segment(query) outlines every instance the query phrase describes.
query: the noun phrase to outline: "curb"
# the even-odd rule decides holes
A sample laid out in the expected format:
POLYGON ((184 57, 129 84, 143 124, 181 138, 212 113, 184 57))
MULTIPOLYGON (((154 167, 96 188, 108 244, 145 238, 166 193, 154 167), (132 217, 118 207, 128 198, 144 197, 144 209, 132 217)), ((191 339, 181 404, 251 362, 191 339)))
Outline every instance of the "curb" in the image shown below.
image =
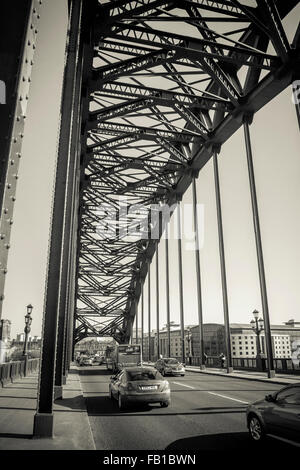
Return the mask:
POLYGON ((90 430, 91 438, 94 448, 94 450, 97 450, 93 434, 90 422, 89 417, 87 410, 86 404, 86 400, 83 393, 82 386, 79 373, 78 366, 74 364, 72 364, 72 368, 74 368, 77 372, 78 380, 80 389, 84 402, 85 408, 85 412, 87 419, 89 430, 90 430))
MULTIPOLYGON (((270 378, 266 378, 243 376, 239 376, 227 374, 223 374, 216 372, 208 372, 201 370, 190 369, 186 368, 187 371, 191 372, 204 374, 209 375, 221 376, 222 377, 238 379, 245 380, 249 380, 268 383, 271 384, 271 383, 283 385, 290 385, 287 383, 282 381, 282 380, 274 378, 268 379, 270 378)), ((300 382, 300 377, 299 380, 300 382)), ((294 382, 289 382, 292 383, 294 382)))

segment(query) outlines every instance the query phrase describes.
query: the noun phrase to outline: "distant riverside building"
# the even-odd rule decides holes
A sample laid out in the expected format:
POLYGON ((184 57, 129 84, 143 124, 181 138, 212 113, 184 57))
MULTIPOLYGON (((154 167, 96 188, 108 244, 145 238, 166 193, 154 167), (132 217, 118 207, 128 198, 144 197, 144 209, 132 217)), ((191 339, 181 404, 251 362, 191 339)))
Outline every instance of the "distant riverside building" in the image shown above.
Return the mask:
MULTIPOLYGON (((203 326, 204 348, 204 353, 208 356, 218 356, 226 351, 225 340, 225 334, 224 325, 215 323, 205 323, 203 326)), ((200 357, 200 342, 199 327, 198 325, 191 328, 192 338, 192 348, 193 356, 200 357)))
MULTIPOLYGON (((293 349, 300 348, 300 322, 290 321, 280 325, 271 325, 271 333, 274 358, 291 358, 293 354, 293 349)), ((257 339, 256 335, 253 331, 250 324, 246 324, 230 323, 230 336, 232 357, 237 358, 255 358, 257 354, 257 339)), ((204 353, 208 356, 218 356, 222 353, 226 353, 225 332, 224 325, 215 323, 207 323, 203 325, 204 347, 204 353)), ((188 340, 189 335, 187 327, 185 329, 185 356, 191 355, 195 357, 200 356, 200 348, 199 325, 194 326, 190 326, 190 343, 188 340)), ((170 330, 170 356, 180 358, 182 355, 181 332, 180 328, 170 330)), ((160 348, 160 353, 164 356, 168 356, 168 334, 166 329, 162 329, 159 334, 160 348)), ((157 349, 157 334, 155 329, 151 333, 151 356, 155 358, 157 349)), ((260 335, 260 348, 262 354, 266 354, 266 347, 264 331, 260 335)), ((148 358, 148 333, 144 333, 144 360, 148 358)), ((135 334, 132 339, 135 343, 135 334)))
MULTIPOLYGON (((28 336, 28 350, 37 350, 41 348, 41 337, 37 336, 28 336)), ((13 339, 11 343, 11 347, 13 348, 17 348, 22 349, 24 345, 25 339, 25 335, 26 334, 22 333, 16 335, 16 339, 13 339)))
POLYGON ((11 340, 10 342, 11 328, 11 321, 9 320, 2 319, 0 322, 0 363, 1 363, 5 362, 8 358, 10 348, 11 340))
MULTIPOLYGON (((170 353, 171 357, 182 358, 182 346, 181 333, 181 329, 176 328, 170 330, 170 353)), ((165 357, 168 356, 168 333, 166 329, 161 330, 159 336, 160 348, 160 354, 165 357)), ((190 350, 188 339, 188 331, 185 327, 185 356, 187 356, 191 351, 191 355, 193 355, 193 351, 190 350)), ((157 347, 157 334, 155 330, 154 343, 154 355, 156 355, 157 347)), ((191 331, 190 338, 193 336, 191 331)), ((192 339, 191 344, 192 346, 192 339)))
MULTIPOLYGON (((286 323, 282 325, 271 325, 271 337, 273 353, 274 358, 291 358, 292 350, 292 344, 296 339, 300 340, 300 324, 298 328, 295 323, 286 323)), ((254 358, 257 354, 257 338, 250 325, 246 324, 230 324, 231 336, 231 349, 233 357, 245 357, 254 358)), ((260 349, 262 354, 266 354, 266 344, 264 330, 260 335, 260 349)))
POLYGON ((4 320, 4 319, 0 321, 0 340, 6 342, 10 341, 11 333, 11 321, 9 320, 4 320))
MULTIPOLYGON (((144 360, 148 360, 149 356, 149 334, 148 332, 144 332, 143 339, 143 348, 142 346, 143 353, 143 358, 144 360)), ((155 331, 153 330, 150 334, 150 360, 153 360, 156 352, 155 349, 154 343, 155 339, 155 331)))
POLYGON ((108 343, 114 341, 110 338, 106 340, 108 341, 99 341, 95 338, 86 338, 78 342, 75 346, 75 353, 97 354, 101 355, 105 355, 105 353, 108 343))

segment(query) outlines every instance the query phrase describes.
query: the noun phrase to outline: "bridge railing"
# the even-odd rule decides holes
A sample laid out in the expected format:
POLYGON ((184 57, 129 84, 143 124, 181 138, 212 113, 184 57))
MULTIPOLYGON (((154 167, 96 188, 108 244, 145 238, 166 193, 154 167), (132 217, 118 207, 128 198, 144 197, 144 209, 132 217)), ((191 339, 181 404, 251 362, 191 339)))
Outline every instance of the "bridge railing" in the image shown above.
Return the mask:
MULTIPOLYGON (((261 358, 261 367, 259 367, 256 358, 244 358, 232 358, 233 368, 239 370, 239 369, 243 370, 256 371, 260 370, 265 371, 267 370, 267 358, 261 358)), ((291 358, 275 358, 274 361, 275 371, 278 373, 283 373, 300 375, 300 364, 295 365, 291 358)), ((207 368, 214 367, 221 367, 220 360, 218 356, 208 356, 206 359, 206 364, 205 364, 207 368)), ((187 365, 200 366, 200 357, 195 356, 189 358, 189 362, 187 359, 187 365)), ((226 368, 226 361, 225 366, 226 368)))
POLYGON ((6 383, 13 382, 17 378, 21 378, 37 370, 39 366, 39 358, 32 359, 28 359, 27 361, 14 361, 0 364, 0 381, 2 388, 6 383))

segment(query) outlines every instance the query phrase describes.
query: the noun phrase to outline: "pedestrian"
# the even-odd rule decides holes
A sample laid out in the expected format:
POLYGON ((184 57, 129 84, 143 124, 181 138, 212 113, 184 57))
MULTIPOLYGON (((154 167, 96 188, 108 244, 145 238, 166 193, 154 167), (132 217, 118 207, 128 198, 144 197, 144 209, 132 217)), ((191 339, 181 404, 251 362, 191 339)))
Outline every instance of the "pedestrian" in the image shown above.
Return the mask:
POLYGON ((221 368, 223 369, 225 365, 225 362, 226 358, 224 354, 222 352, 220 356, 221 368))

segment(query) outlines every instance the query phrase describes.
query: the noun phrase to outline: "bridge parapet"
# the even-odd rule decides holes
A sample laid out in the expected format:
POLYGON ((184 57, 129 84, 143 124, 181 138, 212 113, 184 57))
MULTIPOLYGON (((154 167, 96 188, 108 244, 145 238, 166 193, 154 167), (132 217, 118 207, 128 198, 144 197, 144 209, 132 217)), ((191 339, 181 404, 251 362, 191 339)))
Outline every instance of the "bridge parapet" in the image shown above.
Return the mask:
MULTIPOLYGON (((258 371, 267 371, 267 358, 260 358, 259 361, 261 361, 261 366, 259 366, 257 358, 250 358, 242 357, 240 358, 233 358, 232 360, 233 368, 237 370, 258 371)), ((284 373, 291 374, 300 375, 300 366, 296 366, 291 358, 274 358, 274 365, 276 373, 284 373)), ((206 360, 206 367, 209 368, 221 367, 220 360, 218 356, 208 356, 206 360)), ((200 357, 194 356, 190 358, 189 365, 196 366, 200 366, 200 357)))
POLYGON ((39 361, 38 357, 33 359, 28 359, 27 364, 25 360, 23 361, 14 361, 6 363, 0 364, 0 383, 3 388, 5 384, 14 382, 15 379, 24 377, 28 374, 35 372, 39 366, 39 361))

